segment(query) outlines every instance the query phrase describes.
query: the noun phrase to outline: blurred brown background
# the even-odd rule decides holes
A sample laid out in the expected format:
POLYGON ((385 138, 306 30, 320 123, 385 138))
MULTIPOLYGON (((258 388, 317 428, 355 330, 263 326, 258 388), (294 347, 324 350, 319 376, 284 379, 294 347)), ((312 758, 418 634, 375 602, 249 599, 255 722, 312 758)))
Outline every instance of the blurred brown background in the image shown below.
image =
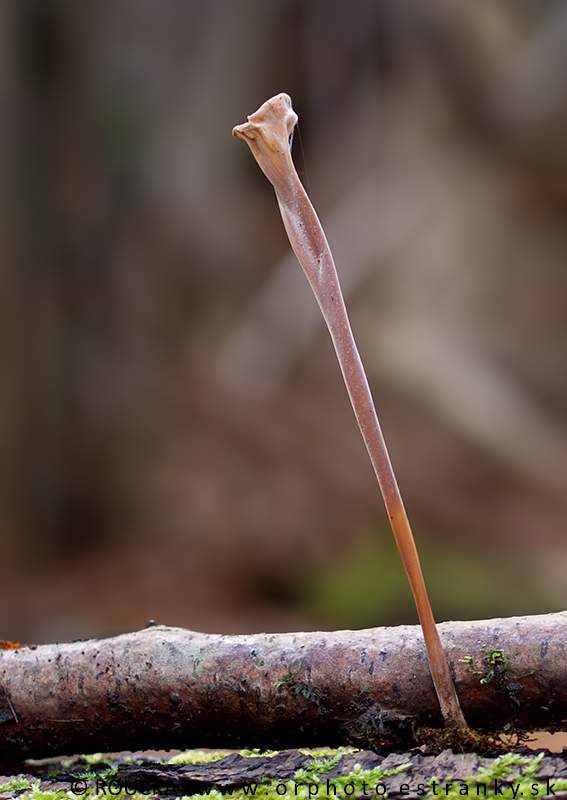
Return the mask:
POLYGON ((273 193, 245 146, 231 138, 231 129, 274 93, 288 91, 301 120, 294 156, 330 239, 439 620, 561 610, 567 604, 567 48, 567 10, 563 2, 527 0, 172 0, 9 0, 0 4, 0 529, 1 535, 0 638, 37 642, 106 634, 142 627, 148 619, 218 632, 374 625, 416 620, 375 483, 318 310, 285 238, 273 193))

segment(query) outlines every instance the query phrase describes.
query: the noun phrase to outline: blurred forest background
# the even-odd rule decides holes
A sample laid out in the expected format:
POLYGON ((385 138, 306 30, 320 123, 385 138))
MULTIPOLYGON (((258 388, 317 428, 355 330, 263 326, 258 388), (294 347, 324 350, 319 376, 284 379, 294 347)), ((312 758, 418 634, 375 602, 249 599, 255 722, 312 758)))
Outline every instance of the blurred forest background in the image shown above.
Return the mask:
POLYGON ((415 621, 416 617, 378 491, 317 306, 287 244, 271 187, 231 129, 278 91, 290 93, 300 120, 294 159, 327 231, 439 620, 557 611, 567 606, 567 6, 556 0, 176 0, 7 0, 0 4, 0 525, 3 572, 0 588, 0 638, 39 642, 107 634, 143 627, 148 619, 216 632, 354 627, 415 621))

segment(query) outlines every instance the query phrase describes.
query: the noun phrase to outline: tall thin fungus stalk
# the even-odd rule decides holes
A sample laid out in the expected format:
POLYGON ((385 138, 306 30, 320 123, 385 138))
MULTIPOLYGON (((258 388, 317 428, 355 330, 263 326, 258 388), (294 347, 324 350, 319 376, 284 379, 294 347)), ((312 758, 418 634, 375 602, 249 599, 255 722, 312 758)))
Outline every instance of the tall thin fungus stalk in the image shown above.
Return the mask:
POLYGON ((353 409, 379 484, 395 538, 414 598, 423 633, 432 676, 446 726, 463 730, 467 727, 458 699, 430 605, 413 536, 389 457, 362 362, 355 342, 331 252, 321 225, 295 170, 291 156, 291 140, 298 117, 293 110, 290 97, 283 93, 270 99, 248 118, 248 122, 233 128, 233 135, 247 143, 260 167, 274 187, 284 225, 292 247, 309 281, 329 330, 353 409))

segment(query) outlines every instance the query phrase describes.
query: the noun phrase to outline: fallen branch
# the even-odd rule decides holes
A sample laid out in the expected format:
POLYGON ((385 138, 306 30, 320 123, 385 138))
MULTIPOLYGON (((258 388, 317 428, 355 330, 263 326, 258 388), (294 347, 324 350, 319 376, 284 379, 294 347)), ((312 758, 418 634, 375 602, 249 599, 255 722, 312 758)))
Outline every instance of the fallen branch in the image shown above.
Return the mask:
POLYGON ((329 750, 327 754, 314 756, 298 750, 286 750, 262 756, 193 751, 188 753, 188 763, 166 762, 163 758, 126 760, 125 754, 112 754, 87 765, 81 756, 62 765, 60 758, 25 765, 25 773, 6 775, 2 779, 12 793, 0 792, 0 798, 25 797, 42 797, 81 796, 132 796, 137 791, 146 796, 176 798, 222 792, 224 796, 237 792, 239 797, 278 797, 310 800, 314 798, 355 797, 420 798, 469 796, 514 798, 552 796, 566 800, 567 763, 563 754, 522 750, 499 755, 495 758, 446 750, 438 754, 425 755, 418 750, 390 753, 386 756, 363 750, 351 752, 329 750), (38 787, 30 794, 19 794, 25 785, 38 787))
MULTIPOLYGON (((351 744, 374 748, 413 745, 421 728, 442 728, 443 722, 433 685, 420 629, 417 625, 354 631, 226 636, 199 633, 161 625, 107 639, 19 648, 0 652, 0 761, 67 754, 127 750, 208 747, 249 747, 272 748, 351 744)), ((473 728, 488 731, 511 725, 517 729, 564 729, 567 722, 567 612, 546 615, 482 621, 443 623, 439 628, 464 713, 473 728)))

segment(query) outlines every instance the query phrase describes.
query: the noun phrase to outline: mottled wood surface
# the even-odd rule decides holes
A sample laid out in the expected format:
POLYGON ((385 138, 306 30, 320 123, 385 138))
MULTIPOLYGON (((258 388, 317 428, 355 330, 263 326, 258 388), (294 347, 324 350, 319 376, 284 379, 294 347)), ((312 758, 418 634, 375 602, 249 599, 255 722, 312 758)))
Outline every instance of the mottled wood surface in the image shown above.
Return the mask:
MULTIPOLYGON (((442 719, 431 680, 420 628, 413 626, 347 631, 223 636, 154 625, 144 630, 111 638, 22 648, 0 652, 0 759, 5 762, 65 754, 198 747, 228 748, 257 747, 265 749, 349 745, 376 748, 414 745, 416 729, 442 727, 442 719)), ((442 623, 440 630, 466 720, 475 729, 497 731, 510 724, 522 729, 564 729, 567 712, 567 612, 555 614, 468 622, 442 623)))

